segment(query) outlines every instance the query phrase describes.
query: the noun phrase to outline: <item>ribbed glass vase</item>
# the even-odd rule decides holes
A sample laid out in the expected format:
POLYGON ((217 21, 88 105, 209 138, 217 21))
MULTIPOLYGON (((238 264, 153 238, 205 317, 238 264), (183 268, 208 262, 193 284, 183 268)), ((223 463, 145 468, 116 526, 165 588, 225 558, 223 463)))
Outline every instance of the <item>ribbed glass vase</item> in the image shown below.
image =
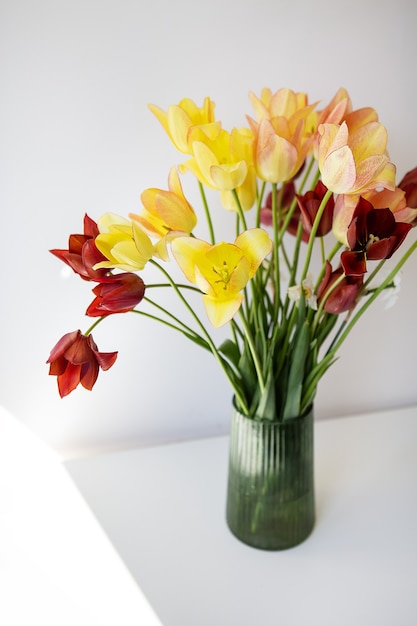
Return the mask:
POLYGON ((232 533, 243 542, 254 547, 267 550, 280 550, 293 547, 304 541, 312 531, 315 519, 313 440, 313 406, 304 415, 282 422, 247 418, 234 408, 232 418, 230 436, 229 467, 226 516, 228 525, 232 533))

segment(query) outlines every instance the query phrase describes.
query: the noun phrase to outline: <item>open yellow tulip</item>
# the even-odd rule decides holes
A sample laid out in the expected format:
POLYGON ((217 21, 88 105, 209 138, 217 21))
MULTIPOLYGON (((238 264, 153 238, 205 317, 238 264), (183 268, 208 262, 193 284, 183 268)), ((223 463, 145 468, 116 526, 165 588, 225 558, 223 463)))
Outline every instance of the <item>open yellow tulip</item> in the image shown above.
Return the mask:
POLYGON ((265 230, 258 228, 246 230, 239 235, 233 244, 223 242, 213 245, 199 239, 187 237, 176 238, 171 245, 173 254, 179 266, 189 281, 197 285, 203 293, 203 301, 208 318, 214 327, 220 327, 232 319, 239 309, 244 297, 241 292, 256 272, 259 266, 272 249, 272 242, 265 230))

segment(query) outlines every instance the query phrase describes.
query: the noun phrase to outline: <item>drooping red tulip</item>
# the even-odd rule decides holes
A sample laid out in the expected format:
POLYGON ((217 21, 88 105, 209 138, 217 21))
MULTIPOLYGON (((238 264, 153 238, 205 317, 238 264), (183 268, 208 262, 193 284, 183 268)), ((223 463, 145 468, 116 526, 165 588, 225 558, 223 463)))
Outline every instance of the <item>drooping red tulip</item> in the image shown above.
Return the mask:
POLYGON ((142 279, 134 273, 127 272, 109 276, 102 278, 97 286, 92 290, 96 297, 87 309, 86 315, 94 317, 98 317, 118 313, 122 313, 130 311, 142 300, 145 292, 145 285, 142 279))
POLYGON ((50 365, 49 374, 57 376, 58 387, 61 398, 67 395, 71 392, 80 384, 86 389, 91 390, 96 382, 100 368, 107 371, 114 363, 117 357, 117 352, 111 352, 107 353, 99 352, 96 344, 91 334, 87 336, 82 334, 80 330, 76 330, 65 335, 61 338, 52 350, 47 361, 50 365))
POLYGON ((343 274, 343 268, 340 267, 333 271, 331 265, 327 260, 325 274, 319 286, 317 296, 318 304, 320 304, 325 297, 324 309, 327 313, 338 314, 352 310, 356 304, 359 293, 363 283, 363 275, 357 276, 346 276, 328 293, 334 284, 343 274))
POLYGON ((391 210, 387 208, 375 209, 371 203, 361 197, 356 207, 347 232, 347 239, 350 250, 344 251, 341 255, 341 264, 346 275, 362 275, 367 271, 366 260, 380 260, 390 258, 404 240, 412 225, 401 222, 397 222, 391 210))
POLYGON ((71 234, 69 237, 67 250, 55 249, 49 251, 66 264, 83 279, 88 281, 93 280, 98 280, 107 274, 108 270, 105 268, 94 270, 93 267, 96 263, 107 260, 97 248, 94 241, 99 232, 96 222, 90 218, 86 213, 84 219, 84 234, 71 234))

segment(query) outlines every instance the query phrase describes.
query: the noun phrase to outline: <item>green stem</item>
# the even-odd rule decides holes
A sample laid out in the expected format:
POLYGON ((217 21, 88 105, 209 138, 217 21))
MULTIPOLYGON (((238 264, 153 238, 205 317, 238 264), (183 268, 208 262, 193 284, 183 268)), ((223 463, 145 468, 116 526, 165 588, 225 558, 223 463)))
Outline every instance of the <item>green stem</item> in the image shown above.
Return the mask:
POLYGON ((279 235, 279 220, 278 211, 281 207, 283 188, 283 186, 281 186, 279 202, 277 207, 277 183, 272 183, 272 208, 273 230, 273 239, 274 243, 273 250, 274 276, 274 289, 275 293, 274 302, 274 322, 277 323, 279 311, 281 305, 280 288, 280 272, 279 249, 278 243, 279 235))
POLYGON ((203 184, 199 181, 198 183, 202 200, 203 206, 205 211, 211 242, 213 246, 215 243, 215 237, 213 225, 210 212, 207 201, 203 184))
POLYGON ((184 335, 189 339, 196 340, 200 346, 205 347, 209 351, 211 351, 209 346, 207 342, 199 335, 193 332, 190 334, 182 328, 163 319, 157 316, 144 311, 133 309, 131 312, 148 318, 154 321, 156 321, 167 326, 168 327, 179 332, 184 335))
MULTIPOLYGON (((150 284, 146 284, 146 290, 153 288, 172 288, 172 285, 169 283, 152 283, 150 284)), ((179 283, 176 283, 178 288, 184 289, 188 289, 194 291, 198 293, 202 292, 196 287, 192 285, 179 283)))
MULTIPOLYGON (((300 252, 302 240, 303 226, 300 219, 298 226, 295 245, 293 257, 293 264, 291 270, 289 282, 289 287, 290 287, 296 284, 296 275, 298 267, 298 263, 300 252)), ((290 299, 287 291, 285 302, 283 310, 283 315, 286 316, 290 303, 290 299)))
POLYGON ((243 210, 237 193, 236 189, 233 189, 232 192, 237 207, 237 211, 242 224, 243 230, 247 230, 247 225, 243 210))
POLYGON ((265 388, 265 383, 264 379, 261 365, 252 334, 249 325, 248 325, 244 316, 240 310, 239 312, 241 321, 245 332, 245 336, 248 343, 255 368, 258 377, 259 387, 262 394, 265 388))
POLYGON ((325 304, 328 298, 331 294, 341 282, 345 279, 345 275, 341 274, 334 282, 331 286, 326 292, 324 296, 321 301, 317 311, 314 316, 314 321, 312 327, 312 336, 314 336, 315 331, 323 313, 325 304))
POLYGON ((100 323, 108 316, 103 316, 99 318, 88 328, 88 330, 83 334, 86 336, 90 335, 94 328, 100 323))
POLYGON ((266 184, 265 180, 262 183, 260 192, 257 199, 256 214, 256 218, 255 223, 256 227, 260 227, 261 220, 260 217, 260 212, 262 207, 262 203, 264 195, 266 184))
POLYGON ((309 237, 309 240, 307 248, 305 263, 302 275, 301 282, 306 278, 308 272, 314 245, 315 238, 320 222, 322 216, 326 207, 327 203, 333 192, 328 189, 322 200, 315 218, 312 227, 309 237))
POLYGON ((243 410, 248 414, 249 408, 243 395, 242 391, 231 376, 209 333, 194 310, 183 295, 170 275, 162 266, 153 259, 152 258, 149 262, 159 269, 165 276, 181 301, 189 312, 192 317, 196 322, 202 331, 213 355, 221 367, 230 382, 236 396, 243 410))
MULTIPOLYGON (((156 308, 167 316, 172 319, 180 326, 187 331, 187 333, 194 336, 202 341, 205 341, 202 337, 186 324, 183 322, 169 311, 154 301, 147 297, 144 297, 143 300, 147 302, 151 305, 156 308)), ((162 321, 164 321, 160 318, 156 318, 162 321)))
POLYGON ((382 268, 386 261, 386 259, 384 259, 380 261, 376 267, 367 278, 362 287, 362 292, 366 291, 368 286, 379 272, 382 268))
POLYGON ((340 336, 338 340, 334 345, 332 351, 333 356, 338 351, 352 329, 360 318, 376 299, 383 290, 392 282, 396 275, 411 255, 417 248, 417 240, 403 256, 388 276, 368 299, 365 303, 353 317, 350 322, 346 325, 344 331, 340 336))
MULTIPOLYGON (((297 206, 297 200, 298 199, 294 198, 286 214, 282 227, 280 231, 278 242, 278 246, 280 246, 282 239, 286 232, 292 217, 297 206)), ((307 170, 298 189, 298 195, 301 195, 304 187, 308 179, 312 169, 313 163, 314 165, 316 159, 312 158, 307 168, 307 170)), ((317 170, 314 180, 314 185, 315 185, 320 175, 320 171, 317 170)))

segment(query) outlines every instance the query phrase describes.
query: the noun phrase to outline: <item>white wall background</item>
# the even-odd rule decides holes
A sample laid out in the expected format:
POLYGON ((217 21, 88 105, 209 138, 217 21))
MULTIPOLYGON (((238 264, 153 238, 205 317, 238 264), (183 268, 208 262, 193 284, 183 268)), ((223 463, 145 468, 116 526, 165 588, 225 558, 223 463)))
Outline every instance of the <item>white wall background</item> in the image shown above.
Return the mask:
MULTIPOLYGON (((259 93, 263 86, 294 88, 326 103, 342 84, 349 90, 355 107, 373 105, 390 133, 389 147, 392 160, 397 164, 399 177, 417 164, 416 3, 412 0, 315 0, 210 0, 155 0, 148 2, 129 0, 3 0, 0 6, 1 85, 0 114, 1 136, 1 249, 2 261, 0 347, 0 402, 65 457, 130 445, 141 445, 228 432, 231 391, 211 357, 171 332, 130 315, 115 317, 100 326, 93 335, 102 351, 119 350, 119 361, 109 372, 101 374, 92 394, 80 388, 62 401, 57 394, 55 378, 48 377, 45 362, 52 347, 65 332, 90 326, 83 313, 91 299, 90 286, 73 275, 63 279, 61 263, 48 253, 49 247, 66 248, 68 233, 80 231, 85 210, 95 219, 108 210, 123 214, 140 210, 139 194, 148 186, 165 187, 169 168, 181 159, 146 106, 149 101, 164 108, 186 96, 200 103, 207 94, 216 102, 216 113, 227 128, 244 123, 244 115, 251 112, 247 96, 249 89, 259 93)), ((417 341, 415 330, 417 256, 404 271, 400 301, 388 312, 380 304, 359 324, 341 353, 341 358, 321 383, 316 403, 316 418, 417 403, 417 341)))

